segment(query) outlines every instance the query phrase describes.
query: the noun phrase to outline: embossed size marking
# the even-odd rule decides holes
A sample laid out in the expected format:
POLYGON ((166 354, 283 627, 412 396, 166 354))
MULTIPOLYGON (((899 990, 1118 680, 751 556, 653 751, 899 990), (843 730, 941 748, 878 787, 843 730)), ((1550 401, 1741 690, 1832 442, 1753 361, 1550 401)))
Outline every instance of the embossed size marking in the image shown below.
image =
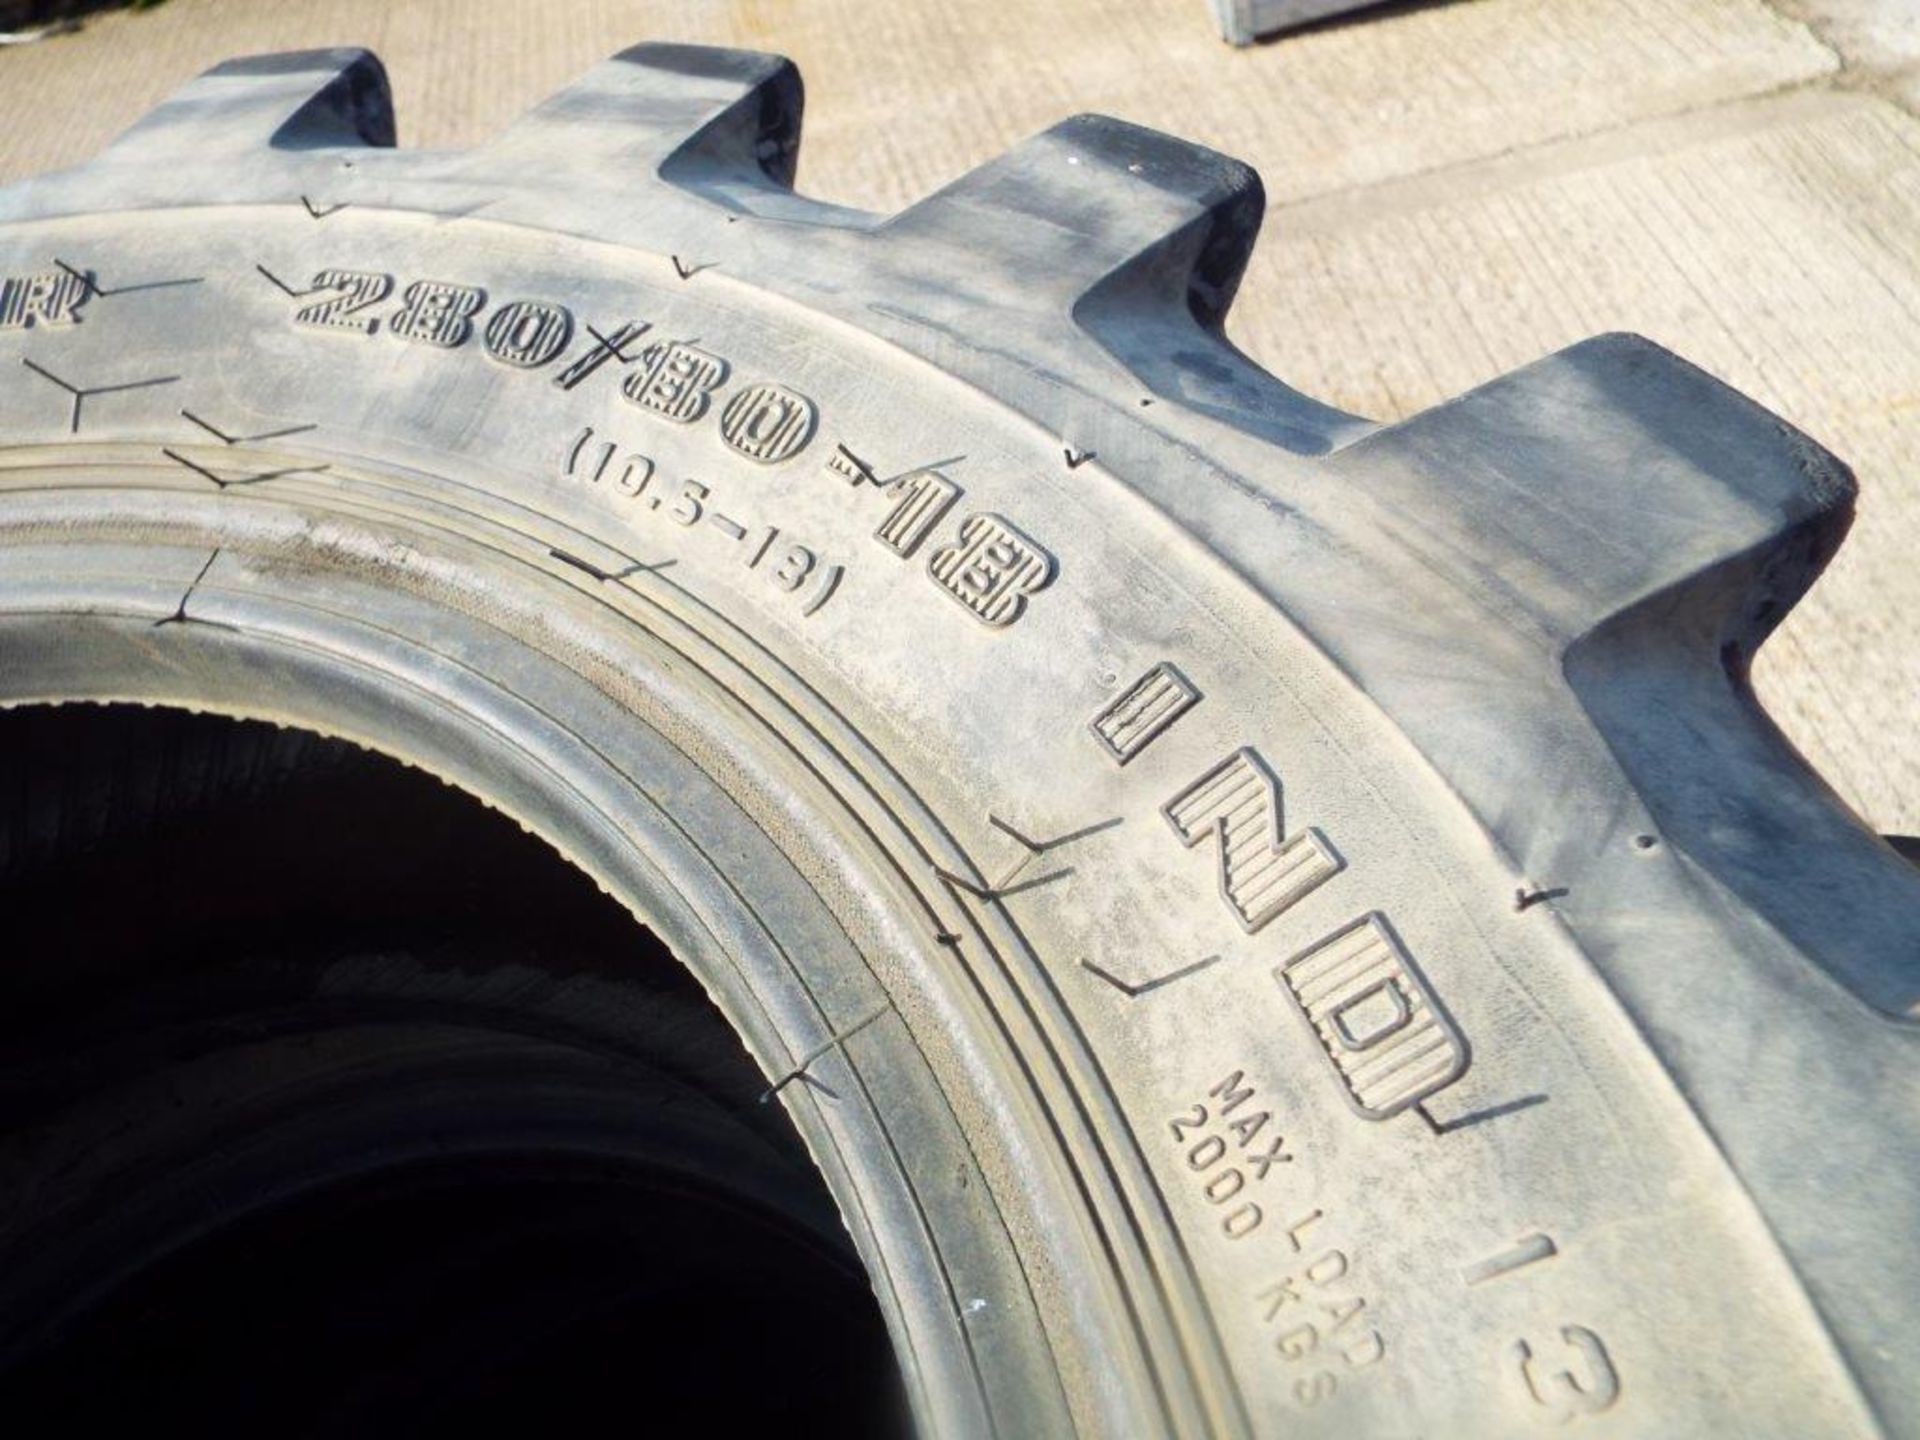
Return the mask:
POLYGON ((1293 1005, 1312 1030, 1339 1078, 1355 1111, 1369 1120, 1385 1120, 1428 1098, 1461 1077, 1470 1062, 1467 1043, 1379 913, 1361 918, 1286 962, 1275 972, 1293 1005))
POLYGON ((626 322, 604 336, 590 324, 586 327, 593 343, 575 358, 554 377, 553 383, 561 389, 572 390, 609 361, 618 361, 622 366, 634 363, 636 356, 626 354, 625 347, 645 334, 652 327, 646 322, 626 322))
POLYGON ((1320 1209, 1312 1209, 1286 1225, 1285 1234, 1299 1267, 1259 1293, 1263 1322, 1275 1329, 1271 1346, 1292 1378, 1291 1391, 1295 1403, 1305 1410, 1335 1396, 1344 1381, 1349 1384, 1386 1358, 1386 1341, 1366 1297, 1354 1290, 1354 1272, 1360 1268, 1360 1256, 1353 1249, 1325 1243, 1325 1237, 1317 1233, 1327 1219, 1320 1209))
MULTIPOLYGON (((628 349, 655 328, 648 320, 629 320, 607 335, 586 326, 588 342, 560 366, 552 383, 570 392, 613 362, 622 398, 651 417, 686 427, 711 419, 723 443, 742 457, 770 467, 790 460, 806 449, 819 427, 819 409, 808 395, 769 380, 749 380, 728 392, 735 373, 730 360, 689 340, 657 338, 631 354, 628 349)), ((534 370, 561 359, 575 335, 574 317, 564 306, 545 300, 511 299, 488 310, 490 296, 482 286, 437 279, 413 279, 402 287, 400 306, 383 315, 376 309, 397 284, 389 273, 337 268, 320 270, 307 290, 296 290, 262 266, 255 266, 270 283, 297 302, 292 320, 303 327, 372 336, 384 322, 388 335, 405 342, 454 351, 478 334, 485 355, 511 369, 534 370)), ((972 513, 961 519, 956 536, 931 550, 925 572, 942 591, 990 629, 1011 627, 1058 573, 1053 554, 1008 519, 994 513, 972 513)), ((868 481, 890 504, 873 535, 876 542, 903 560, 915 557, 946 522, 963 494, 961 487, 932 467, 921 467, 884 484, 843 445, 828 457, 828 468, 858 492, 868 481)), ((630 451, 617 467, 608 441, 588 457, 590 475, 580 469, 590 430, 571 446, 563 469, 569 478, 602 481, 636 499, 654 483, 657 467, 652 457, 630 451)), ((786 588, 799 590, 816 568, 815 551, 788 543, 769 572, 786 588)), ((802 613, 812 615, 833 596, 845 569, 832 564, 802 613)), ((668 515, 699 506, 709 487, 692 478, 683 482, 668 515)), ((721 514, 712 522, 720 533, 744 542, 753 527, 721 514)), ((769 526, 751 561, 757 567, 779 530, 769 526)), ((658 510, 662 498, 654 493, 645 500, 648 511, 658 510)))
MULTIPOLYGON (((931 552, 925 570, 944 592, 990 628, 1004 629, 1023 617, 1029 599, 1049 586, 1059 570, 1053 555, 1002 515, 975 512, 962 519, 956 537, 931 552)), ((923 465, 882 481, 871 465, 844 444, 836 444, 825 465, 828 474, 845 482, 856 497, 868 488, 888 499, 889 509, 872 535, 875 541, 900 559, 911 559, 944 522, 966 492, 937 468, 923 465)))
POLYGON ((895 502, 875 533, 875 538, 901 558, 910 558, 939 524, 961 495, 961 488, 939 472, 930 470, 904 477, 889 488, 895 502))
POLYGON ((567 448, 559 468, 562 479, 606 489, 634 505, 646 516, 664 518, 687 530, 697 527, 733 546, 743 565, 765 577, 773 587, 796 598, 803 616, 812 617, 834 597, 846 571, 840 563, 823 563, 819 552, 772 525, 756 524, 718 508, 713 485, 693 478, 655 484, 659 470, 653 458, 636 451, 624 451, 614 440, 596 440, 592 427, 585 427, 567 448))
POLYGON ((1209 770, 1163 807, 1163 816, 1190 849, 1211 834, 1219 839, 1219 889, 1246 932, 1254 933, 1343 868, 1343 861, 1319 831, 1311 828, 1290 838, 1283 838, 1280 784, 1252 748, 1242 748, 1209 770))
POLYGON ((1617 1403, 1621 1388, 1618 1373, 1602 1338, 1588 1327, 1570 1324, 1559 1326, 1559 1338, 1565 1359, 1545 1361, 1536 1356, 1534 1346, 1524 1338, 1513 1342, 1509 1359, 1529 1399, 1557 1423, 1605 1411, 1617 1403))
POLYGON ((551 361, 566 347, 572 336, 573 323, 571 313, 561 306, 542 301, 518 300, 503 306, 492 315, 485 328, 483 348, 491 358, 516 368, 537 368, 551 361))
POLYGON ((936 550, 929 560, 928 572, 944 591, 985 624, 998 628, 1012 624, 1023 612, 1029 598, 1047 587, 1057 570, 1052 555, 1002 517, 994 514, 973 514, 962 523, 956 542, 936 550))
POLYGON ((0 279, 0 330, 32 328, 36 326, 64 327, 78 322, 80 309, 91 293, 88 276, 62 268, 28 275, 0 279))
POLYGON ((373 306, 387 297, 392 290, 393 278, 388 274, 348 270, 324 270, 313 276, 312 288, 316 291, 325 290, 335 292, 327 298, 305 306, 296 311, 294 318, 296 324, 319 328, 335 328, 367 334, 374 333, 379 324, 378 317, 365 313, 373 306))
POLYGON ((743 388, 728 401, 720 419, 722 436, 733 449, 753 460, 768 464, 779 463, 799 453, 811 439, 817 420, 817 410, 809 398, 779 385, 760 383, 743 388))
MULTIPOLYGON (((689 341, 659 339, 634 354, 626 349, 654 328, 644 321, 626 321, 607 335, 585 326, 589 342, 559 369, 552 383, 570 392, 612 361, 620 378, 619 394, 649 415, 687 426, 715 413, 720 439, 738 455, 768 466, 791 460, 808 446, 818 426, 818 408, 807 395, 771 381, 751 380, 729 396, 723 393, 734 372, 730 361, 689 341)), ((448 350, 459 349, 478 333, 483 354, 510 369, 537 370, 561 358, 575 338, 574 315, 563 304, 539 299, 511 299, 489 309, 489 293, 481 286, 434 279, 413 279, 402 288, 400 307, 383 315, 377 308, 395 289, 394 275, 335 267, 316 272, 307 290, 298 291, 262 267, 257 267, 270 282, 299 303, 293 315, 295 325, 372 336, 385 324, 388 334, 403 341, 448 350)), ((0 294, 0 329, 17 312, 14 324, 67 323, 88 292, 86 276, 57 271, 6 283, 0 294)))
POLYGON ((1161 662, 1144 674, 1098 713, 1089 727, 1106 753, 1124 767, 1199 702, 1202 695, 1170 662, 1161 662))
POLYGON ((622 393, 635 404, 669 420, 684 424, 700 419, 708 409, 713 391, 729 376, 731 366, 725 359, 687 343, 671 341, 654 343, 643 350, 640 365, 622 382, 622 393))
POLYGON ((1553 1258, 1558 1252, 1552 1237, 1540 1232, 1533 1232, 1498 1253, 1463 1267, 1462 1277, 1466 1286, 1477 1286, 1526 1267, 1553 1258))
POLYGON ((853 487, 857 487, 873 476, 863 463, 842 445, 837 445, 826 455, 825 466, 828 473, 853 487))
POLYGON ((1169 1132, 1182 1150, 1186 1168, 1199 1178, 1201 1194, 1208 1203, 1219 1208, 1221 1232, 1229 1239, 1243 1239, 1261 1226, 1266 1213, 1248 1190, 1249 1183, 1262 1184, 1276 1165, 1290 1165, 1294 1159, 1272 1111, 1256 1099, 1256 1087, 1236 1069, 1208 1090, 1205 1097, 1169 1121, 1169 1132))
POLYGON ((394 336, 447 349, 456 348, 465 343, 473 331, 473 318, 485 304, 486 292, 478 287, 432 280, 417 280, 408 285, 403 293, 404 304, 389 319, 389 329, 394 336))
MULTIPOLYGON (((1420 1104, 1461 1077, 1470 1063, 1469 1046, 1383 916, 1372 911, 1342 927, 1285 963, 1274 973, 1327 1057, 1352 1109, 1363 1118, 1382 1121, 1420 1104)), ((1211 836, 1218 842, 1218 890, 1244 931, 1253 934, 1345 868, 1345 862, 1318 830, 1311 827, 1289 838, 1284 835, 1279 781, 1255 751, 1243 746, 1205 772, 1162 807, 1162 815, 1189 849, 1211 836)), ((1170 665, 1162 663, 1137 681, 1093 719, 1095 737, 1121 765, 1199 699, 1198 692, 1170 665)), ((1420 1110, 1437 1135, 1445 1129, 1420 1110)))

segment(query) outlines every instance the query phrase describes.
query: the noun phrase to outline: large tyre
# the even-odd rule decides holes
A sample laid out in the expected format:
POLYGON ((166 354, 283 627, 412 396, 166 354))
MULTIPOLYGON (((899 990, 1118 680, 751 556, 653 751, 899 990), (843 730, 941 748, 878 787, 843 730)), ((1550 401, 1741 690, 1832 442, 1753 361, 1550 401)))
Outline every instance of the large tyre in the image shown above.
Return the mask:
POLYGON ((653 928, 710 990, 780 1092, 864 1256, 927 1434, 1500 1435, 1579 1427, 1616 1435, 1920 1433, 1914 1006, 1920 999, 1920 875, 1851 816, 1768 723, 1745 684, 1753 649, 1815 576, 1848 525, 1853 481, 1820 447, 1701 372, 1631 336, 1581 344, 1405 423, 1381 428, 1290 391, 1228 346, 1219 327, 1262 212, 1257 178, 1224 156, 1097 116, 1069 120, 898 215, 874 218, 792 193, 801 86, 790 64, 757 54, 647 45, 621 54, 471 153, 397 152, 383 71, 369 54, 339 50, 230 62, 190 85, 87 166, 0 192, 0 702, 129 699, 281 721, 354 740, 439 773, 544 836, 653 928))

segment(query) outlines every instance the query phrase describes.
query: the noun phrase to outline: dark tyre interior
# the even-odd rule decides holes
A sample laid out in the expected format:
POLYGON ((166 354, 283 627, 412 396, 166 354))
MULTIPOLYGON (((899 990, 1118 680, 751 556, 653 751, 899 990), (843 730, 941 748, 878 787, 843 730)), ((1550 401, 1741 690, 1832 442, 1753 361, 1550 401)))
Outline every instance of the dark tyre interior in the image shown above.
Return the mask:
POLYGON ((218 1434, 343 1435, 490 1433, 603 1417, 648 1428, 888 1435, 908 1428, 892 1353, 870 1284, 819 1175, 756 1067, 689 971, 587 877, 513 822, 424 774, 342 742, 262 724, 130 706, 76 706, 0 712, 0 905, 9 941, 0 976, 0 1411, 28 1433, 127 1425, 218 1434))

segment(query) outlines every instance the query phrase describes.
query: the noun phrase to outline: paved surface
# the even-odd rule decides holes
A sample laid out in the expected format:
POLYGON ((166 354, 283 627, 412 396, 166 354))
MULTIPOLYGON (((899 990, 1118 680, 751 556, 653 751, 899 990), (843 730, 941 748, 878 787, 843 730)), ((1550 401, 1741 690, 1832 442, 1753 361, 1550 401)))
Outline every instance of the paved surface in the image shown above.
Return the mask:
POLYGON ((82 34, 0 51, 0 181, 81 159, 191 74, 233 53, 350 43, 373 47, 390 66, 404 145, 471 143, 605 54, 644 37, 779 49, 801 64, 811 102, 799 182, 810 193, 879 210, 901 206, 1014 141, 1070 112, 1094 108, 1163 127, 1244 158, 1262 171, 1272 200, 1267 232, 1229 327, 1248 352, 1291 382, 1350 410, 1398 418, 1590 333, 1623 327, 1648 334, 1758 397, 1849 459, 1865 486, 1857 527, 1841 557, 1761 657, 1756 683, 1784 728, 1846 797, 1880 828, 1920 834, 1920 338, 1920 7, 1907 0, 1478 0, 1406 5, 1246 51, 1222 46, 1201 0, 683 0, 650 4, 592 0, 173 0, 155 12, 100 16, 82 34))

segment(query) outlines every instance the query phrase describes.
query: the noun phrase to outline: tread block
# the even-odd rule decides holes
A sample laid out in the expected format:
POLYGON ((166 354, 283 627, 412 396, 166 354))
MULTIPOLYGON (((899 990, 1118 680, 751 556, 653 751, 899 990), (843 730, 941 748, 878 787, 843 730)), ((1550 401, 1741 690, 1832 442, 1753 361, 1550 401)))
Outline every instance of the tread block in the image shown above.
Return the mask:
POLYGON ((622 50, 534 108, 474 154, 475 166, 491 171, 537 169, 554 184, 575 183, 598 190, 622 173, 697 185, 703 179, 790 187, 796 163, 804 94, 797 69, 786 58, 754 51, 649 42, 622 50))
POLYGON ((336 48, 239 58, 214 67, 174 93, 109 146, 102 157, 111 164, 196 163, 264 148, 291 150, 394 145, 396 129, 385 68, 373 53, 357 48, 336 48))
POLYGON ((977 168, 881 225, 875 237, 897 246, 931 243, 966 253, 998 272, 1010 304, 1034 296, 1069 305, 1102 283, 1127 285, 1156 300, 1185 303, 1203 323, 1216 324, 1231 301, 1256 237, 1264 206, 1263 187, 1252 168, 1204 147, 1110 117, 1090 114, 1069 118, 977 168))
POLYGON ((1817 443, 1727 385, 1641 336, 1613 333, 1582 342, 1397 425, 1382 428, 1340 452, 1331 463, 1393 510, 1419 516, 1455 558, 1481 556, 1489 587, 1525 601, 1551 633, 1568 644, 1640 601, 1666 591, 1713 608, 1729 639, 1747 653, 1811 583, 1849 525, 1856 486, 1847 468, 1817 443))

